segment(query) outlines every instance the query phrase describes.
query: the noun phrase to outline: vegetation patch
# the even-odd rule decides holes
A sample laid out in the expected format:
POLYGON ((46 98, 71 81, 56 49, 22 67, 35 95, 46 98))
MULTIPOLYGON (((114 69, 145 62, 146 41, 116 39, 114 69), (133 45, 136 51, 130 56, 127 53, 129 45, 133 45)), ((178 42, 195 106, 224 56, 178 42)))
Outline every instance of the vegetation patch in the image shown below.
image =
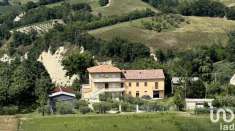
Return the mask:
POLYGON ((120 115, 102 116, 102 115, 97 116, 77 117, 58 117, 36 118, 24 121, 21 129, 25 131, 33 131, 31 130, 38 131, 61 131, 66 130, 73 131, 77 130, 84 131, 94 131, 92 130, 101 131, 120 131, 120 130, 124 131, 128 131, 132 130, 139 131, 153 130, 160 129, 166 131, 178 131, 176 130, 185 131, 199 131, 197 130, 204 131, 215 131, 219 130, 219 125, 215 125, 210 123, 209 116, 205 118, 197 117, 185 117, 181 116, 171 113, 158 113, 154 114, 120 115))

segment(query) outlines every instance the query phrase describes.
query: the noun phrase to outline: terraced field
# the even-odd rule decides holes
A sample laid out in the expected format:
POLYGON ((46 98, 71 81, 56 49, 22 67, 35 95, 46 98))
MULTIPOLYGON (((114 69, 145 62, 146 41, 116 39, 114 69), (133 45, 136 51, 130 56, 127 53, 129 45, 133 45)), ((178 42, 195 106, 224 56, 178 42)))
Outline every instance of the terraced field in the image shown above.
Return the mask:
POLYGON ((233 28, 235 28, 235 21, 232 21, 219 18, 197 17, 187 17, 189 24, 184 23, 180 27, 175 30, 162 32, 160 33, 154 31, 143 29, 141 22, 143 20, 149 19, 151 18, 146 18, 133 21, 129 22, 122 23, 90 31, 89 33, 96 37, 107 40, 111 40, 114 37, 120 37, 128 39, 135 42, 141 42, 147 45, 152 48, 160 48, 164 49, 168 48, 183 49, 188 49, 197 46, 215 44, 213 43, 218 42, 224 45, 226 44, 228 39, 226 33, 233 28))

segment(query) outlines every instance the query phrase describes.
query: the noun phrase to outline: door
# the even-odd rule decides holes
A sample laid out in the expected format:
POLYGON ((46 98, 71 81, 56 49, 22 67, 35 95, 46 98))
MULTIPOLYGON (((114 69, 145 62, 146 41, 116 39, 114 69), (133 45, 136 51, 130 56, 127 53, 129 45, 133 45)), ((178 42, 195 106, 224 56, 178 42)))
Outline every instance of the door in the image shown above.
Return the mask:
POLYGON ((159 91, 153 91, 153 98, 159 98, 160 96, 159 95, 159 91))

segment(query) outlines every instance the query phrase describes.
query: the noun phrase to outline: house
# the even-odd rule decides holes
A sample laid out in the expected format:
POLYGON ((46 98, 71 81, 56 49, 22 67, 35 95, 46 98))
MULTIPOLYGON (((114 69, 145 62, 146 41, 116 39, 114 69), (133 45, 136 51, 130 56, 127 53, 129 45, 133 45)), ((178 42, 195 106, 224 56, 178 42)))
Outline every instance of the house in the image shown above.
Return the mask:
POLYGON ((132 95, 134 97, 139 97, 148 96, 152 98, 164 98, 164 79, 165 79, 164 75, 163 70, 159 69, 155 70, 121 70, 118 68, 111 65, 98 65, 100 66, 95 66, 87 69, 87 70, 89 74, 89 84, 86 84, 82 85, 82 98, 86 100, 95 101, 93 102, 99 101, 99 95, 105 93, 111 93, 113 99, 114 98, 118 98, 125 93, 126 94, 132 95))
POLYGON ((69 102, 73 103, 76 99, 75 91, 71 88, 61 87, 56 87, 58 88, 54 88, 51 92, 49 96, 49 103, 51 112, 54 112, 56 109, 56 103, 59 102, 69 102))
POLYGON ((96 101, 99 100, 99 95, 104 93, 107 92, 111 93, 113 97, 115 97, 117 98, 124 93, 123 81, 121 75, 122 75, 122 71, 118 68, 111 65, 98 65, 100 66, 95 66, 87 69, 87 70, 89 74, 89 84, 85 85, 82 86, 82 98, 88 100, 96 101))
POLYGON ((147 96, 151 98, 164 98, 164 92, 165 82, 164 84, 165 77, 162 69, 154 69, 152 70, 127 70, 123 71, 124 77, 125 78, 124 85, 125 89, 125 93, 130 95, 134 97, 142 97, 147 96))
POLYGON ((214 99, 185 99, 186 103, 186 110, 193 110, 197 108, 204 108, 205 103, 207 103, 209 107, 212 107, 212 103, 214 99))

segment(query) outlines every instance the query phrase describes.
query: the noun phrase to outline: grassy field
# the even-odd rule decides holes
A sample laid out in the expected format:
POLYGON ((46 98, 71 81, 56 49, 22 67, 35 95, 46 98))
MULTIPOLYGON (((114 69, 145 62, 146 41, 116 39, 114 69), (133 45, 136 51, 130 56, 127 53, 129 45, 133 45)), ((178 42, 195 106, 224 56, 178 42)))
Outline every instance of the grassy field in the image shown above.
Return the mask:
POLYGON ((101 38, 105 40, 110 40, 114 37, 120 37, 128 39, 134 42, 141 42, 154 49, 157 48, 168 49, 166 48, 185 49, 189 49, 196 46, 207 45, 211 45, 217 42, 222 43, 220 44, 226 45, 228 39, 226 33, 227 32, 235 27, 235 21, 226 20, 219 18, 197 17, 187 17, 189 24, 184 23, 180 27, 175 30, 162 32, 160 33, 153 31, 144 29, 142 26, 141 21, 150 19, 151 18, 146 18, 133 21, 129 22, 122 23, 111 26, 109 26, 94 30, 90 31, 89 33, 96 37, 101 38))
POLYGON ((110 0, 111 2, 109 7, 99 7, 94 9, 94 13, 100 13, 105 16, 115 15, 119 15, 123 14, 128 13, 135 10, 142 10, 147 8, 151 8, 152 10, 157 11, 157 10, 153 8, 153 7, 146 3, 142 2, 142 0, 110 0))
MULTIPOLYGON (((97 14, 100 13, 104 16, 117 15, 125 14, 135 10, 140 10, 148 8, 150 8, 155 11, 157 11, 157 10, 153 8, 153 7, 146 3, 142 2, 142 0, 109 0, 111 1, 110 6, 106 7, 101 7, 98 2, 98 0, 69 0, 65 1, 68 2, 72 4, 79 3, 87 3, 91 5, 93 12, 93 14, 97 14)), ((58 3, 46 5, 49 7, 52 7, 60 4, 63 2, 58 2, 58 3)))
POLYGON ((210 123, 209 117, 197 117, 191 116, 193 117, 178 115, 171 113, 154 113, 156 114, 121 115, 111 115, 91 116, 69 117, 56 117, 36 118, 25 120, 21 126, 21 130, 26 131, 215 131, 219 130, 219 125, 215 125, 210 123))

